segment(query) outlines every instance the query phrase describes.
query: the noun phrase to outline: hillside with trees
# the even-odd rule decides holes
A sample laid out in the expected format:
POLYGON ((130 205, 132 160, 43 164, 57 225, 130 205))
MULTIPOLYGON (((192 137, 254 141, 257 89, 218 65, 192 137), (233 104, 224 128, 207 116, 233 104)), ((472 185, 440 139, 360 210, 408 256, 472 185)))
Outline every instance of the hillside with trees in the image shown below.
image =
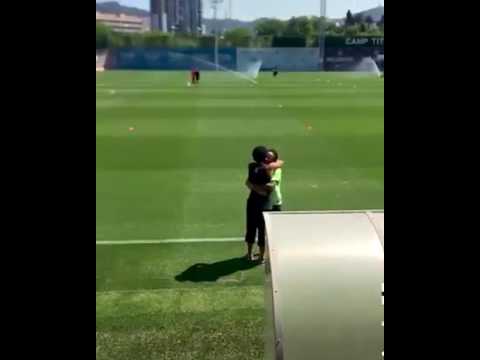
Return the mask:
MULTIPOLYGON (((326 36, 384 36, 384 14, 377 21, 370 15, 365 16, 361 13, 355 15, 348 11, 343 23, 333 22, 325 18, 302 16, 284 20, 264 18, 258 20, 250 27, 238 27, 223 31, 219 31, 219 46, 224 47, 317 47, 319 42, 319 34, 321 29, 326 36)), ((196 48, 205 47, 213 47, 215 42, 213 34, 199 36, 187 34, 154 32, 139 34, 131 34, 115 33, 105 26, 97 22, 96 35, 96 45, 98 49, 121 47, 192 47, 196 48)))

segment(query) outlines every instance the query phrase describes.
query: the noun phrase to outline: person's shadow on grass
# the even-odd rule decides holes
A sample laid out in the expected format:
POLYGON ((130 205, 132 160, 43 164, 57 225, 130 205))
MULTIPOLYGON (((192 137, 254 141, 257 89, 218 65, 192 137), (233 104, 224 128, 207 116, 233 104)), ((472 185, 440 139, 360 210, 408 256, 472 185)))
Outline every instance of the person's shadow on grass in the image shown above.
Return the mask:
POLYGON ((216 282, 221 278, 235 273, 239 271, 249 270, 259 265, 257 262, 248 261, 244 256, 239 258, 234 258, 210 264, 203 264, 201 263, 193 265, 181 273, 174 277, 177 282, 216 282))

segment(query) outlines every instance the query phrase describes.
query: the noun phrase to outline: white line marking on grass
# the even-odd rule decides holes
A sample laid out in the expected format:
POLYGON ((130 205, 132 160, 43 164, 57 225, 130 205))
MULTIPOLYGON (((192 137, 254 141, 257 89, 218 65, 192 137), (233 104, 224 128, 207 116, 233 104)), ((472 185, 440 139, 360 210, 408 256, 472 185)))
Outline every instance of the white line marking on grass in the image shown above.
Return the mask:
POLYGON ((161 244, 184 243, 203 243, 212 242, 216 243, 229 242, 236 242, 243 241, 245 238, 235 237, 230 238, 208 238, 186 239, 168 239, 146 240, 126 240, 122 241, 102 240, 96 240, 96 245, 110 246, 123 245, 134 245, 157 244, 161 244))
MULTIPOLYGON (((196 286, 193 288, 189 286, 178 286, 171 288, 164 288, 142 289, 134 289, 128 290, 124 289, 110 290, 97 290, 95 295, 101 296, 118 293, 120 294, 125 293, 123 294, 148 293, 153 293, 171 291, 180 291, 178 290, 187 291, 211 290, 214 289, 210 286, 196 286)), ((236 289, 262 289, 264 285, 243 285, 236 289)), ((225 288, 217 288, 219 292, 225 291, 225 288)), ((168 278, 169 280, 172 278, 168 278)))

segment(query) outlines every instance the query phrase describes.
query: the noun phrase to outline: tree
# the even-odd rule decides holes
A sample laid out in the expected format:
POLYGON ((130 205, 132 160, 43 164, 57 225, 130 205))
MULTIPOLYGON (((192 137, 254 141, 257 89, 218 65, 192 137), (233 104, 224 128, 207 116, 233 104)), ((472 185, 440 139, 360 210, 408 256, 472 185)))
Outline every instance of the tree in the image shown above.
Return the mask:
POLYGON ((353 17, 352 13, 349 9, 347 12, 345 23, 345 26, 348 27, 355 25, 355 21, 353 17))
POLYGON ((131 33, 133 34, 126 34, 126 38, 125 38, 127 41, 125 45, 129 47, 141 47, 145 46, 145 42, 146 38, 141 34, 135 33, 131 33))
POLYGON ((246 28, 235 28, 224 33, 224 37, 229 46, 234 47, 247 47, 249 46, 252 39, 252 34, 250 30, 246 28))
POLYGON ((109 39, 109 48, 118 48, 125 47, 126 45, 126 38, 125 34, 121 34, 116 32, 111 32, 109 39))
POLYGON ((304 16, 305 17, 292 17, 287 23, 286 29, 284 35, 288 37, 302 37, 308 39, 313 35, 313 28, 312 23, 308 17, 304 16))
POLYGON ((310 21, 312 25, 312 29, 314 34, 319 34, 320 30, 320 25, 324 31, 329 27, 330 23, 328 23, 327 19, 324 17, 319 18, 319 17, 314 16, 310 18, 310 21))
POLYGON ((377 27, 372 27, 369 29, 367 29, 366 35, 371 36, 382 37, 384 35, 382 31, 377 27))
POLYGON ((354 24, 358 24, 359 25, 365 23, 365 20, 363 14, 359 13, 360 14, 356 14, 353 16, 354 22, 354 24))
POLYGON ((201 48, 213 48, 215 45, 215 36, 213 36, 203 35, 198 38, 199 46, 201 48))
POLYGON ((329 23, 328 25, 327 23, 326 31, 327 35, 341 35, 344 33, 344 29, 341 26, 334 23, 329 23))
MULTIPOLYGON (((255 26, 256 32, 243 28, 238 28, 225 32, 220 42, 220 47, 258 47, 258 48, 275 46, 282 47, 294 47, 319 46, 320 23, 326 36, 346 36, 353 37, 361 35, 378 36, 384 36, 384 15, 375 26, 370 26, 375 24, 372 18, 367 16, 364 20, 361 14, 353 16, 349 10, 344 26, 339 23, 335 24, 324 18, 314 17, 294 17, 287 21, 272 19, 260 19, 255 26)), ((138 34, 132 34, 116 32, 103 24, 96 23, 96 49, 103 49, 125 47, 164 47, 176 48, 180 47, 189 48, 213 48, 215 43, 214 36, 201 36, 189 34, 169 34, 156 31, 138 34)))
POLYGON ((256 48, 270 48, 272 47, 273 39, 277 37, 270 35, 260 36, 256 36, 252 35, 250 42, 249 47, 256 48))
POLYGON ((358 36, 360 33, 360 26, 358 25, 354 25, 346 28, 345 31, 344 35, 351 37, 358 36))
POLYGON ((110 34, 111 30, 109 28, 102 24, 98 23, 96 23, 96 49, 106 49, 109 47, 110 41, 110 34))
POLYGON ((173 37, 171 34, 164 33, 157 31, 152 32, 146 33, 142 35, 143 39, 143 43, 145 47, 163 47, 168 46, 168 45, 173 37))
POLYGON ((373 16, 368 16, 365 18, 365 22, 368 26, 369 27, 370 27, 375 23, 372 17, 373 16))
POLYGON ((378 25, 378 26, 383 33, 384 29, 384 16, 383 14, 380 20, 377 25, 378 25))
POLYGON ((282 36, 285 31, 286 27, 286 22, 276 19, 261 19, 255 23, 255 31, 258 36, 282 36))

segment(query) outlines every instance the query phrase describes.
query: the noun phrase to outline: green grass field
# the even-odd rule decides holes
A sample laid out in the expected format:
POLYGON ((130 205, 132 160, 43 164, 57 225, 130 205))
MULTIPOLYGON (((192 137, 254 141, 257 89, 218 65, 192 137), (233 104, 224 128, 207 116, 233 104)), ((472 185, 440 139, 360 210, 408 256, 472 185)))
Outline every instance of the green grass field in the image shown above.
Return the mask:
POLYGON ((384 79, 341 74, 290 73, 273 80, 270 74, 261 74, 257 86, 224 73, 203 73, 201 87, 187 87, 187 72, 106 72, 96 77, 96 359, 169 359, 248 360, 261 359, 263 352, 263 268, 251 266, 238 258, 244 253, 242 242, 172 242, 160 244, 140 244, 136 240, 235 238, 243 236, 245 202, 247 195, 244 183, 251 150, 255 145, 264 144, 277 148, 286 162, 283 188, 286 210, 364 209, 384 208, 384 79), (107 246, 98 242, 109 241, 107 246))

